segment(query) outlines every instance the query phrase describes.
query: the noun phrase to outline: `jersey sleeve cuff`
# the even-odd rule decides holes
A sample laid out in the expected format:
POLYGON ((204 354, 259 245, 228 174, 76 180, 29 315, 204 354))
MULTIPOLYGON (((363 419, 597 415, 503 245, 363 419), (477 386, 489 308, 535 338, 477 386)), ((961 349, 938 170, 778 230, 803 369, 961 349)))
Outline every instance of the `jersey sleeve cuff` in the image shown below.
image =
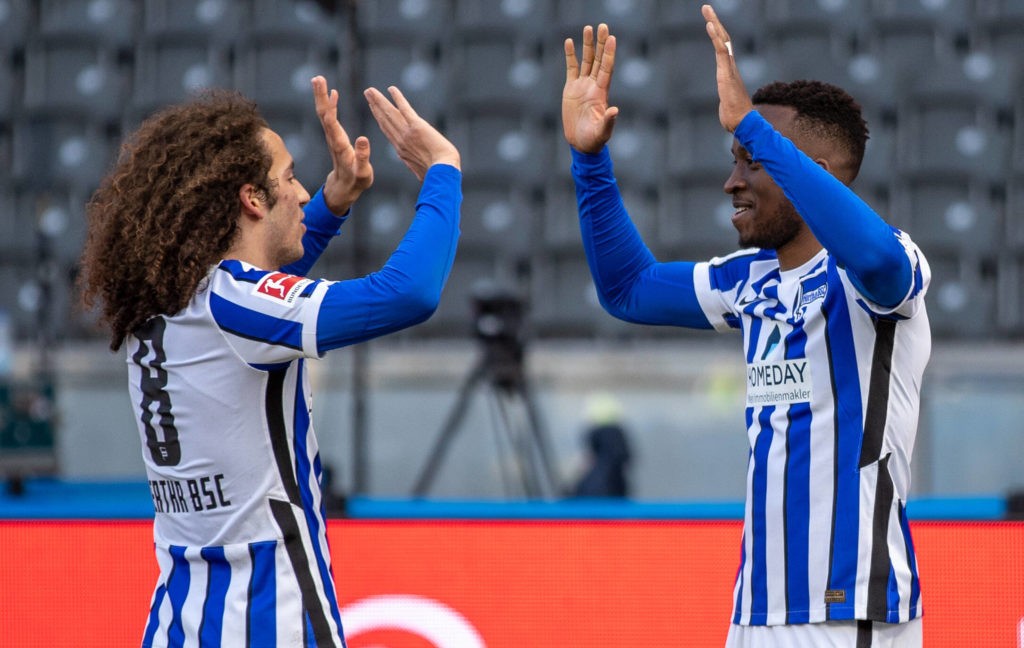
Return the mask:
POLYGON ((323 355, 318 348, 317 334, 319 313, 328 288, 329 282, 319 281, 315 287, 310 298, 310 303, 304 312, 302 324, 302 338, 303 354, 309 358, 318 358, 323 355))
POLYGON ((612 172, 611 160, 609 151, 606 145, 597 153, 593 154, 581 152, 574 148, 570 147, 572 158, 572 170, 574 176, 582 178, 607 175, 612 172))
POLYGON ((720 310, 715 308, 711 294, 710 264, 706 262, 699 262, 694 265, 693 273, 694 291, 699 305, 708 321, 717 332, 726 332, 732 330, 720 310))
POLYGON ((307 228, 325 232, 333 236, 339 233, 341 225, 347 220, 350 210, 341 215, 333 213, 327 205, 323 193, 323 187, 321 187, 304 207, 305 218, 304 222, 307 228))

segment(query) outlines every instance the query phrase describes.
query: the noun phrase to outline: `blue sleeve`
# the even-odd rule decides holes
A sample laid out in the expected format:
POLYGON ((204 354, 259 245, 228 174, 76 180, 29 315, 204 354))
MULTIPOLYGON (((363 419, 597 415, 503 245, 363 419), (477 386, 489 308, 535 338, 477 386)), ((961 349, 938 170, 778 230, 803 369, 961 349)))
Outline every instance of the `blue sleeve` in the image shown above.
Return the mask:
POLYGON ((755 110, 745 116, 735 131, 736 138, 782 189, 817 239, 846 271, 857 289, 871 301, 885 307, 893 307, 899 304, 910 291, 912 279, 911 264, 894 230, 849 188, 801 151, 789 140, 781 135, 755 110))
POLYGON ((300 276, 306 276, 332 239, 340 233, 340 228, 349 214, 338 216, 332 213, 325 203, 322 186, 304 207, 304 223, 306 230, 303 239, 304 256, 299 260, 280 269, 284 272, 300 276))
POLYGON ((589 266, 600 301, 605 310, 617 318, 637 323, 705 328, 711 327, 698 302, 693 283, 693 262, 658 263, 639 235, 624 206, 614 178, 610 157, 606 146, 599 154, 590 155, 572 149, 572 174, 575 182, 582 238, 589 266))
POLYGON ((454 260, 459 232, 460 208, 462 199, 461 172, 453 166, 438 164, 428 168, 418 198, 415 217, 402 240, 381 269, 364 277, 329 284, 317 318, 317 346, 320 353, 377 337, 423 322, 435 311, 454 260))

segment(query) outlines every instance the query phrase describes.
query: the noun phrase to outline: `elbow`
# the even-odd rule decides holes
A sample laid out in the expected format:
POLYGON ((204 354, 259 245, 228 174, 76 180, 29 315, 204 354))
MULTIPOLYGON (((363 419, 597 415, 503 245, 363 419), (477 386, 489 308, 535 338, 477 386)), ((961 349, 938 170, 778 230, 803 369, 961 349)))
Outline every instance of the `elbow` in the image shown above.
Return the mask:
POLYGON ((400 295, 398 306, 407 318, 407 326, 419 324, 429 319, 436 311, 440 302, 441 290, 432 287, 420 286, 411 288, 400 295))

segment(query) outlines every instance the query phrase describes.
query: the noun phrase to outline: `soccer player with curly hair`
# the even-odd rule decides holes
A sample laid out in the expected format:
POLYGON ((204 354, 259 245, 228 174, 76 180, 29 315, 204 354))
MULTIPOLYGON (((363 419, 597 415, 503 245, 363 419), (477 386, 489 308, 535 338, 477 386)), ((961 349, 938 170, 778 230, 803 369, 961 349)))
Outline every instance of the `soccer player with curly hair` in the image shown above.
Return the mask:
POLYGON ((155 510, 154 533, 159 573, 142 646, 345 646, 325 529, 321 465, 311 419, 312 402, 306 362, 331 350, 381 336, 425 321, 435 310, 455 256, 462 198, 459 150, 417 114, 397 88, 390 88, 391 100, 372 87, 363 93, 382 131, 422 184, 414 220, 383 268, 362 278, 335 281, 307 278, 307 273, 350 214, 350 208, 373 181, 369 141, 364 135, 351 142, 337 117, 338 93, 320 76, 312 79, 314 100, 334 166, 312 198, 294 174, 294 163, 281 137, 268 126, 253 103, 235 92, 212 91, 184 104, 168 107, 148 118, 124 144, 118 161, 88 204, 89 232, 82 258, 81 287, 85 306, 98 308, 110 332, 110 349, 126 348, 130 391, 155 510))

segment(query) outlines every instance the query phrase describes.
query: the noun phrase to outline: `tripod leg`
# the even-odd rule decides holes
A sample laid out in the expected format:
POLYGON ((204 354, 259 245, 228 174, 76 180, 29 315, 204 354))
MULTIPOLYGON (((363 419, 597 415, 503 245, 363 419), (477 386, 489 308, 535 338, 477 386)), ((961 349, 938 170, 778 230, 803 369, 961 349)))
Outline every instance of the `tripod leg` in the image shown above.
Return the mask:
POLYGON ((522 408, 516 393, 495 389, 493 395, 497 413, 495 423, 503 429, 513 453, 523 488, 523 494, 529 498, 536 498, 542 495, 543 489, 538 478, 532 458, 532 452, 530 447, 531 439, 524 421, 522 408))
POLYGON ((521 393, 523 401, 530 423, 529 428, 533 436, 543 471, 554 496, 559 496, 563 493, 561 481, 554 466, 552 451, 529 385, 525 378, 521 382, 521 393))
POLYGON ((473 390, 486 373, 486 364, 482 360, 474 368, 461 386, 455 403, 450 411, 446 421, 426 463, 414 485, 413 494, 418 497, 424 496, 428 490, 434 478, 449 444, 456 432, 461 421, 465 414, 473 390))

